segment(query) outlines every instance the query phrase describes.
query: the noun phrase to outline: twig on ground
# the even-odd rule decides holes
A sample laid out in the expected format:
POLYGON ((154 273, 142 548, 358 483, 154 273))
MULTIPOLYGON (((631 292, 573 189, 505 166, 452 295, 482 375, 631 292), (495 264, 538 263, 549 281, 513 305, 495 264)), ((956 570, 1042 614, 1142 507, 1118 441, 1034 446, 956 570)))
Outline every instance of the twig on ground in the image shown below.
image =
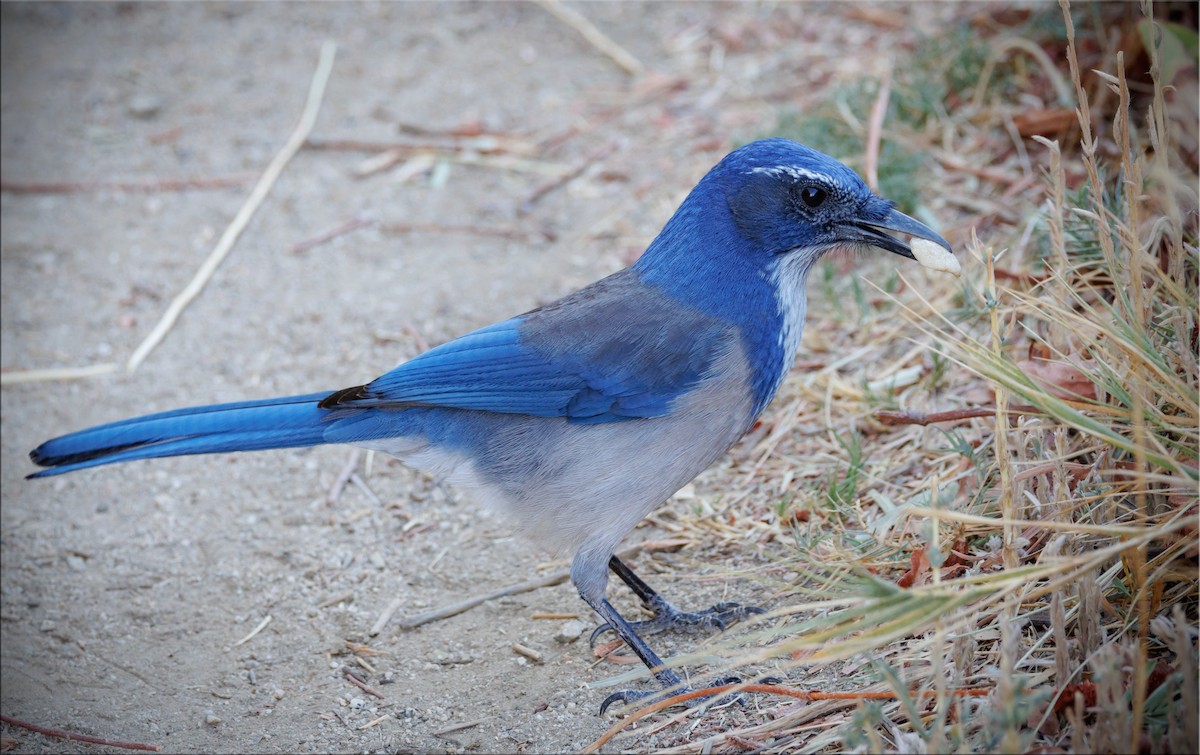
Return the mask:
POLYGON ((446 128, 435 128, 416 123, 394 121, 395 128, 401 133, 413 134, 419 136, 446 136, 460 138, 464 137, 471 138, 489 135, 499 138, 521 138, 520 134, 509 132, 495 132, 487 131, 483 123, 478 120, 469 120, 458 125, 446 128))
POLYGON ((272 616, 268 615, 247 635, 240 640, 234 643, 232 647, 236 647, 245 644, 262 631, 272 620, 272 616))
POLYGON ((337 237, 371 224, 372 220, 362 217, 354 217, 312 238, 294 244, 289 251, 294 254, 303 252, 325 243, 337 237))
MULTIPOLYGON (((813 690, 801 690, 774 684, 753 684, 727 684, 686 691, 636 710, 609 729, 605 734, 582 750, 583 753, 595 753, 614 736, 634 722, 654 713, 693 699, 720 695, 730 692, 750 692, 779 695, 796 698, 808 702, 824 700, 899 700, 899 695, 893 691, 871 692, 825 692, 813 690)), ((994 690, 981 688, 951 689, 950 694, 955 697, 985 697, 994 690)), ((915 697, 932 698, 937 696, 936 690, 916 690, 910 694, 915 697)))
POLYGON ((534 0, 543 8, 561 22, 573 28, 598 50, 606 55, 631 76, 640 76, 645 70, 645 66, 634 56, 612 40, 580 13, 563 5, 559 0, 534 0))
POLYGON ((380 699, 386 699, 384 695, 361 680, 347 667, 343 665, 342 670, 345 678, 368 694, 380 699))
MULTIPOLYGON (((401 150, 391 150, 383 153, 373 154, 353 169, 354 175, 359 178, 365 178, 390 170, 404 160, 405 152, 401 150)), ((418 153, 410 158, 407 164, 409 167, 401 178, 395 179, 398 184, 403 183, 409 178, 432 167, 437 160, 432 153, 418 153), (415 163, 419 170, 412 167, 415 163)))
POLYGON ((251 175, 209 178, 151 179, 136 181, 37 182, 25 182, 0 180, 0 192, 15 194, 63 194, 111 191, 133 193, 148 193, 171 192, 194 190, 208 190, 240 187, 252 179, 251 175))
POLYGON ((347 461, 328 491, 325 502, 327 506, 332 505, 339 499, 342 492, 354 473, 360 459, 362 450, 354 447, 351 452, 347 461))
POLYGON ((391 655, 389 651, 373 648, 368 645, 348 640, 344 640, 345 645, 353 654, 360 655, 391 655))
POLYGON ((431 349, 430 345, 413 323, 405 322, 402 327, 405 333, 409 335, 417 349, 422 353, 431 349))
POLYGON ((890 98, 892 73, 889 67, 880 83, 880 88, 871 110, 866 141, 865 169, 867 185, 874 191, 879 191, 878 166, 883 126, 890 98))
POLYGON ((956 173, 967 173, 987 180, 1006 185, 1016 184, 1024 181, 1025 176, 1019 172, 1007 171, 998 168, 974 164, 948 151, 935 149, 931 151, 933 157, 946 168, 956 173))
POLYGON ((0 385, 61 380, 82 379, 116 372, 120 367, 112 362, 80 367, 56 368, 4 371, 0 373, 0 385))
POLYGON ((547 576, 530 580, 469 598, 434 610, 402 618, 397 622, 400 627, 410 629, 462 613, 486 602, 500 598, 561 584, 569 579, 569 571, 564 570, 547 576))
POLYGON ((375 506, 382 506, 382 501, 358 474, 352 473, 349 479, 375 506))
POLYGON ((385 714, 369 722, 358 727, 358 730, 362 731, 373 727, 392 717, 388 714, 385 714))
POLYGON ((397 598, 392 601, 386 608, 367 633, 371 636, 377 636, 389 622, 394 614, 403 604, 403 599, 397 598))
MULTIPOLYGON (((939 412, 925 413, 914 410, 897 411, 893 410, 880 410, 875 412, 875 418, 886 425, 910 425, 914 424, 925 426, 936 423, 956 421, 975 418, 994 417, 996 413, 996 407, 994 406, 969 408, 939 412)), ((1018 405, 1008 407, 1008 414, 1031 414, 1042 415, 1042 411, 1036 407, 1018 405)))
POLYGON ((518 215, 524 215, 531 211, 534 204, 546 195, 558 188, 572 181, 583 173, 595 163, 611 154, 618 146, 616 142, 612 142, 590 153, 578 164, 566 172, 538 186, 518 203, 518 215))
POLYGON ((519 643, 512 643, 511 648, 514 652, 534 662, 539 664, 543 663, 543 656, 535 650, 519 643))
MULTIPOLYGON (((492 600, 556 585, 568 580, 570 576, 569 570, 564 569, 546 576, 502 588, 430 611, 401 619, 398 623, 402 628, 409 629, 459 614, 492 600)), ((618 553, 619 558, 628 558, 641 549, 639 544, 618 553)), ((372 634, 376 634, 375 628, 380 626, 380 621, 372 629, 372 634)))
POLYGON ((468 152, 483 154, 510 153, 517 154, 528 154, 534 151, 534 146, 521 140, 500 139, 492 136, 480 136, 467 138, 441 141, 384 141, 312 137, 307 139, 303 145, 306 149, 341 152, 396 153, 426 152, 454 154, 468 152))
POLYGON ((376 668, 363 658, 357 655, 352 655, 354 661, 364 668, 369 674, 377 674, 378 672, 376 668))
POLYGON ((107 746, 124 749, 159 752, 161 748, 160 746, 134 742, 119 741, 75 733, 41 726, 5 715, 0 715, 0 721, 41 734, 52 737, 107 746))
POLYGON ((303 144, 306 149, 327 151, 348 152, 387 153, 406 151, 418 151, 416 152, 443 150, 455 151, 459 148, 452 144, 432 143, 413 143, 387 142, 353 139, 329 139, 317 137, 311 137, 303 144))
POLYGON ((441 736, 466 729, 474 727, 487 722, 489 718, 481 718, 475 720, 453 725, 433 732, 433 736, 441 736))
POLYGON ((325 599, 317 604, 318 609, 326 608, 342 602, 349 602, 353 600, 355 594, 353 590, 348 590, 325 599))
POLYGON ((385 233, 399 235, 413 233, 441 233, 499 237, 520 240, 530 240, 538 235, 544 235, 529 231, 500 227, 472 225, 395 223, 382 225, 378 228, 385 233))
POLYGON ((326 42, 321 49, 318 65, 311 82, 308 97, 299 123, 281 150, 269 164, 254 189, 199 270, 182 292, 176 296, 159 322, 126 363, 126 369, 131 372, 137 369, 168 333, 182 312, 199 294, 239 237, 287 164, 303 145, 315 122, 335 57, 336 45, 332 42, 326 42))

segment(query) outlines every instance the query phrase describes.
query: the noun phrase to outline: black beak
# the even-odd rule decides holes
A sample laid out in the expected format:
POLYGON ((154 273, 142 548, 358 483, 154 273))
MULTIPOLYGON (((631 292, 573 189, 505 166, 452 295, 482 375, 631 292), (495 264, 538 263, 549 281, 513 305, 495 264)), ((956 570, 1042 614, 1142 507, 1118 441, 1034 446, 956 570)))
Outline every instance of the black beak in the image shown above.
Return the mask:
POLYGON ((908 243, 885 232, 890 231, 924 239, 936 243, 952 253, 952 248, 941 236, 924 224, 890 207, 879 220, 856 219, 844 222, 842 229, 848 242, 868 245, 889 251, 910 259, 915 259, 908 243))

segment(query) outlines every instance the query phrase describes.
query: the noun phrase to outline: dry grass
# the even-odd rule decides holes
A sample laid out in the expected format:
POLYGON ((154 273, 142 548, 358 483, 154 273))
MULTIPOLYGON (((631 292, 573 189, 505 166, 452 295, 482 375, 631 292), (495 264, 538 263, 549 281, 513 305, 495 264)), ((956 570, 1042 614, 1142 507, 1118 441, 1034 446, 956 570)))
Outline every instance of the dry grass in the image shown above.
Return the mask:
POLYGON ((972 262, 962 284, 881 264, 867 285, 837 259, 810 286, 810 322, 802 364, 785 387, 769 420, 727 465, 701 480, 702 497, 680 500, 656 514, 658 525, 712 544, 710 551, 758 551, 766 565, 752 571, 774 611, 767 619, 679 660, 780 676, 807 690, 891 691, 893 699, 807 702, 764 696, 720 716, 683 713, 651 724, 615 746, 690 751, 1197 751, 1197 649, 1198 460, 1200 445, 1197 351, 1197 152, 1195 36, 1167 26, 1155 45, 1146 20, 1124 17, 1126 6, 1076 39, 1070 10, 1063 12, 1063 55, 1047 55, 1055 41, 991 38, 975 88, 950 111, 932 111, 887 131, 907 149, 937 157, 928 205, 915 211, 941 217, 958 207, 961 220, 947 235, 972 262), (987 408, 929 424, 889 425, 884 411, 925 412, 987 408), (1026 96, 1017 104, 988 89, 1001 76, 1019 76, 1026 96), (1043 94, 1046 114, 1028 119, 1034 91, 1043 94), (987 689, 984 697, 956 696, 963 689, 987 689), (1147 69, 1153 76, 1131 82, 1132 71, 1147 69))

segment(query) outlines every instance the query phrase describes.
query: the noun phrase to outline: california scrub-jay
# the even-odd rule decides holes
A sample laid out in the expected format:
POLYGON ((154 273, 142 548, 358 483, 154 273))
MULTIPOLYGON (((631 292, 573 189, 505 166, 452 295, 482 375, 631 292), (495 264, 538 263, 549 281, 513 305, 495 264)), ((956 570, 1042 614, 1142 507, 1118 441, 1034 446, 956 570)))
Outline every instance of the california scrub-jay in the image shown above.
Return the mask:
MULTIPOLYGON (((778 137, 754 142, 729 153, 699 182, 636 263, 553 303, 434 347, 365 385, 298 396, 181 409, 108 424, 50 440, 30 453, 42 477, 110 463, 168 456, 348 443, 388 453, 452 482, 505 511, 536 541, 550 548, 573 552, 571 578, 580 595, 652 671, 664 688, 682 688, 681 678, 650 649, 636 631, 691 625, 716 629, 760 610, 726 603, 692 615, 676 610, 612 554, 619 542, 643 517, 711 464, 751 427, 775 394, 793 362, 805 321, 807 277, 818 259, 831 250, 875 247, 914 259, 912 246, 887 231, 913 237, 924 260, 951 253, 946 240, 872 192, 852 170, 827 155, 778 137), (657 616, 637 625, 625 621, 604 596, 610 568, 657 616)), ((611 695, 601 708, 660 694, 626 690, 611 695)))

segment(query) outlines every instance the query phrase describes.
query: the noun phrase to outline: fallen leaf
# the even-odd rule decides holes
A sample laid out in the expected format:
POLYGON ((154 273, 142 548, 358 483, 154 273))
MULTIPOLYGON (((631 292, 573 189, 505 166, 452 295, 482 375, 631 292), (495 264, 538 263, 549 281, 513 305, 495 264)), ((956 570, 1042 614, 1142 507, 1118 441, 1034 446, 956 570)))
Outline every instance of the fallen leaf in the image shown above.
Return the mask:
POLYGON ((1076 365, 1059 360, 1053 361, 1038 359, 1020 360, 1016 365, 1038 385, 1057 398, 1071 400, 1096 399, 1096 386, 1076 365))
POLYGON ((1097 693, 1095 685, 1091 682, 1084 681, 1078 684, 1068 685, 1060 692, 1054 704, 1055 713, 1060 713, 1069 707, 1074 706, 1076 692, 1082 695, 1085 710, 1096 706, 1097 693))
POLYGON ((1051 108, 1047 109, 1037 109, 1026 111, 1015 116, 1012 121, 1021 137, 1026 138, 1033 136, 1054 137, 1064 133, 1078 123, 1077 116, 1074 109, 1062 108, 1051 108))
POLYGON ((928 572, 930 564, 924 548, 917 548, 912 552, 910 569, 897 580, 897 585, 906 589, 912 587, 922 581, 923 576, 928 572))

